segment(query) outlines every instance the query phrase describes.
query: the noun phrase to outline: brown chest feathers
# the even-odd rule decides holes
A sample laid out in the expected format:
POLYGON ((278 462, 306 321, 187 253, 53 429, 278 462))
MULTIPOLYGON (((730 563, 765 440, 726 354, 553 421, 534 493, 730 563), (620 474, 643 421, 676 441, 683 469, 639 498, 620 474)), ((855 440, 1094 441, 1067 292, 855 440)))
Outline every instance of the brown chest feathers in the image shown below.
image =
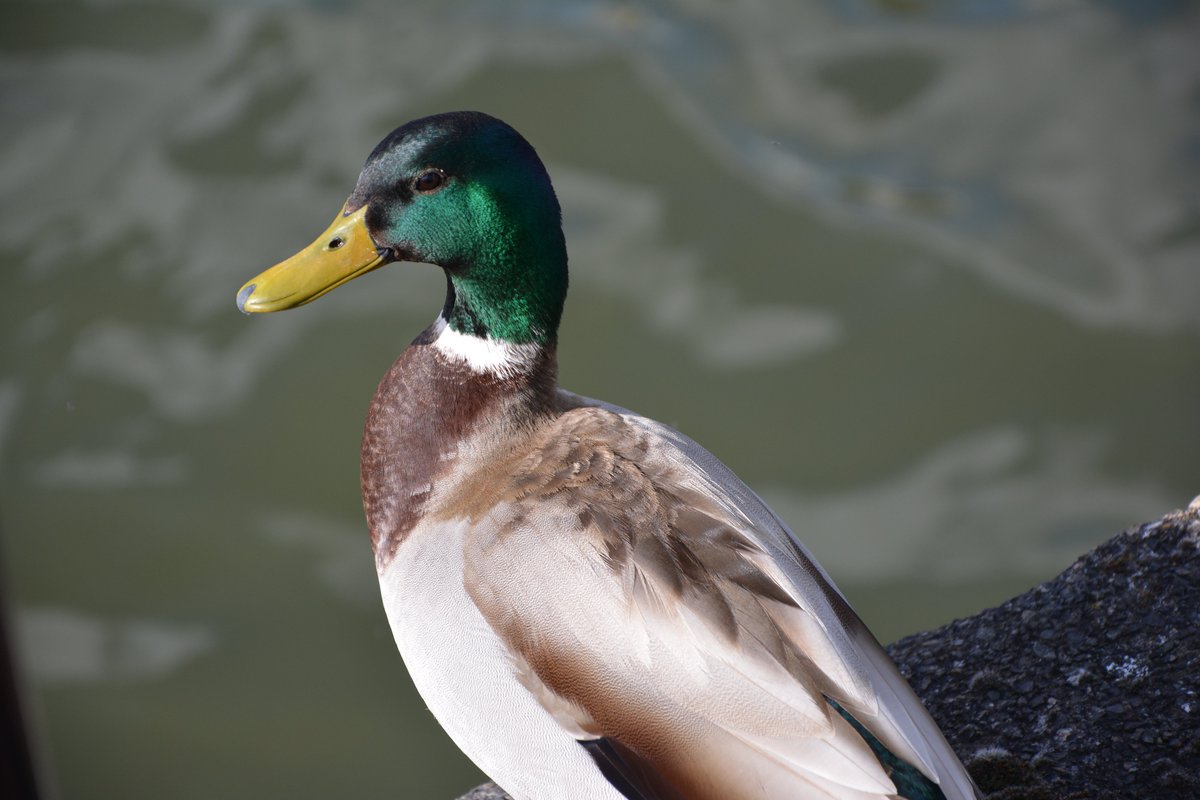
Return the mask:
POLYGON ((364 430, 361 449, 361 492, 377 567, 382 572, 421 517, 438 481, 456 468, 462 446, 476 430, 495 430, 499 436, 525 428, 550 412, 556 381, 554 348, 546 349, 528 374, 504 376, 475 372, 464 364, 448 358, 431 346, 432 332, 427 330, 400 355, 381 381, 371 401, 364 430))

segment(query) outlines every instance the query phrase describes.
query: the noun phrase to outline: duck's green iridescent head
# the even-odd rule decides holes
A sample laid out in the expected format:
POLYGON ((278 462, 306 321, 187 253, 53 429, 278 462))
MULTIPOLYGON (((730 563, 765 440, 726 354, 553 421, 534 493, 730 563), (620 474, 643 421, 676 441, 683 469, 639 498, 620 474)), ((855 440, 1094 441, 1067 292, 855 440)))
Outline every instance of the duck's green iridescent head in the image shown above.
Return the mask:
POLYGON ((451 328, 464 334, 517 343, 549 344, 555 337, 567 288, 567 260, 559 207, 546 170, 532 147, 509 125, 479 112, 456 112, 418 119, 393 131, 372 151, 349 199, 328 230, 303 251, 252 279, 238 292, 238 307, 246 313, 283 310, 307 303, 347 281, 395 260, 434 263, 445 268, 449 289, 443 314, 451 328))

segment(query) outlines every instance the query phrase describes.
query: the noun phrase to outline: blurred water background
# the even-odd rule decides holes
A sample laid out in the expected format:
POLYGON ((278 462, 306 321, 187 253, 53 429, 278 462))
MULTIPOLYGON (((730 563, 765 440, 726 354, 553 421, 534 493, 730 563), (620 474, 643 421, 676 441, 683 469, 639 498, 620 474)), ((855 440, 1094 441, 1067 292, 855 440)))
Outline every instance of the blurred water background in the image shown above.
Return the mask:
POLYGON ((393 357, 438 311, 444 286, 435 268, 398 264, 295 312, 246 319, 232 302, 241 282, 310 241, 341 206, 369 149, 392 128, 424 113, 467 108, 492 112, 524 132, 548 163, 563 205, 574 280, 561 345, 563 384, 675 424, 722 457, 789 520, 885 642, 998 602, 1060 571, 1077 555, 1126 526, 1188 503, 1200 482, 1200 13, 1183 0, 744 0, 529 2, 17 2, 8 2, 0 32, 0 342, 0 464, 5 573, 46 777, 61 799, 450 798, 481 778, 443 735, 411 688, 380 610, 357 488, 358 438, 367 400, 393 357))

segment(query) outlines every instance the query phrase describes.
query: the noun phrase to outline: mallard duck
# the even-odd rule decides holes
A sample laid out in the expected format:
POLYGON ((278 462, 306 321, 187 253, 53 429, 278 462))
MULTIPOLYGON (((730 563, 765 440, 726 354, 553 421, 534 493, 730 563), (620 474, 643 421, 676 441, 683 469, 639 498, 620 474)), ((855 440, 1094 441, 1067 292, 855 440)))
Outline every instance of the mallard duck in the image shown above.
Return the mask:
POLYGON ((386 613, 411 678, 435 717, 464 752, 517 800, 745 800, 764 798, 976 798, 973 783, 922 704, 828 576, 775 513, 714 456, 679 432, 623 408, 569 393, 556 386, 556 339, 569 279, 560 208, 546 170, 529 142, 508 125, 483 113, 459 112, 418 119, 391 132, 370 154, 352 193, 328 229, 304 250, 247 282, 236 297, 242 312, 270 312, 303 305, 358 276, 398 260, 439 265, 448 279, 442 311, 386 372, 371 402, 361 448, 362 495, 386 613))

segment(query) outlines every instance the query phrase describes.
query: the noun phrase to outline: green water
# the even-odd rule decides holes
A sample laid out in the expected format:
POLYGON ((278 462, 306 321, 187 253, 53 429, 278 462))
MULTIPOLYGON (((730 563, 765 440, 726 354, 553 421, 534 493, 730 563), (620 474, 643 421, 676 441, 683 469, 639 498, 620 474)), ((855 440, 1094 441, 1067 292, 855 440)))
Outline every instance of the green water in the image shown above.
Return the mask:
POLYGON ((548 163, 563 205, 574 281, 561 341, 563 384, 675 424, 723 458, 791 522, 884 641, 970 613, 1047 578, 1117 530, 1185 504, 1200 490, 1200 115, 1195 8, 1182 3, 1065 2, 561 3, 124 3, 9 3, 0 30, 0 341, 0 520, 9 595, 47 784, 62 798, 447 798, 481 780, 430 718, 406 677, 380 608, 357 492, 358 436, 368 397, 397 351, 437 314, 443 283, 433 267, 396 264, 296 312, 253 319, 236 314, 233 295, 247 278, 312 240, 342 204, 369 149, 395 125, 431 112, 472 107, 504 118, 528 136, 548 163))

